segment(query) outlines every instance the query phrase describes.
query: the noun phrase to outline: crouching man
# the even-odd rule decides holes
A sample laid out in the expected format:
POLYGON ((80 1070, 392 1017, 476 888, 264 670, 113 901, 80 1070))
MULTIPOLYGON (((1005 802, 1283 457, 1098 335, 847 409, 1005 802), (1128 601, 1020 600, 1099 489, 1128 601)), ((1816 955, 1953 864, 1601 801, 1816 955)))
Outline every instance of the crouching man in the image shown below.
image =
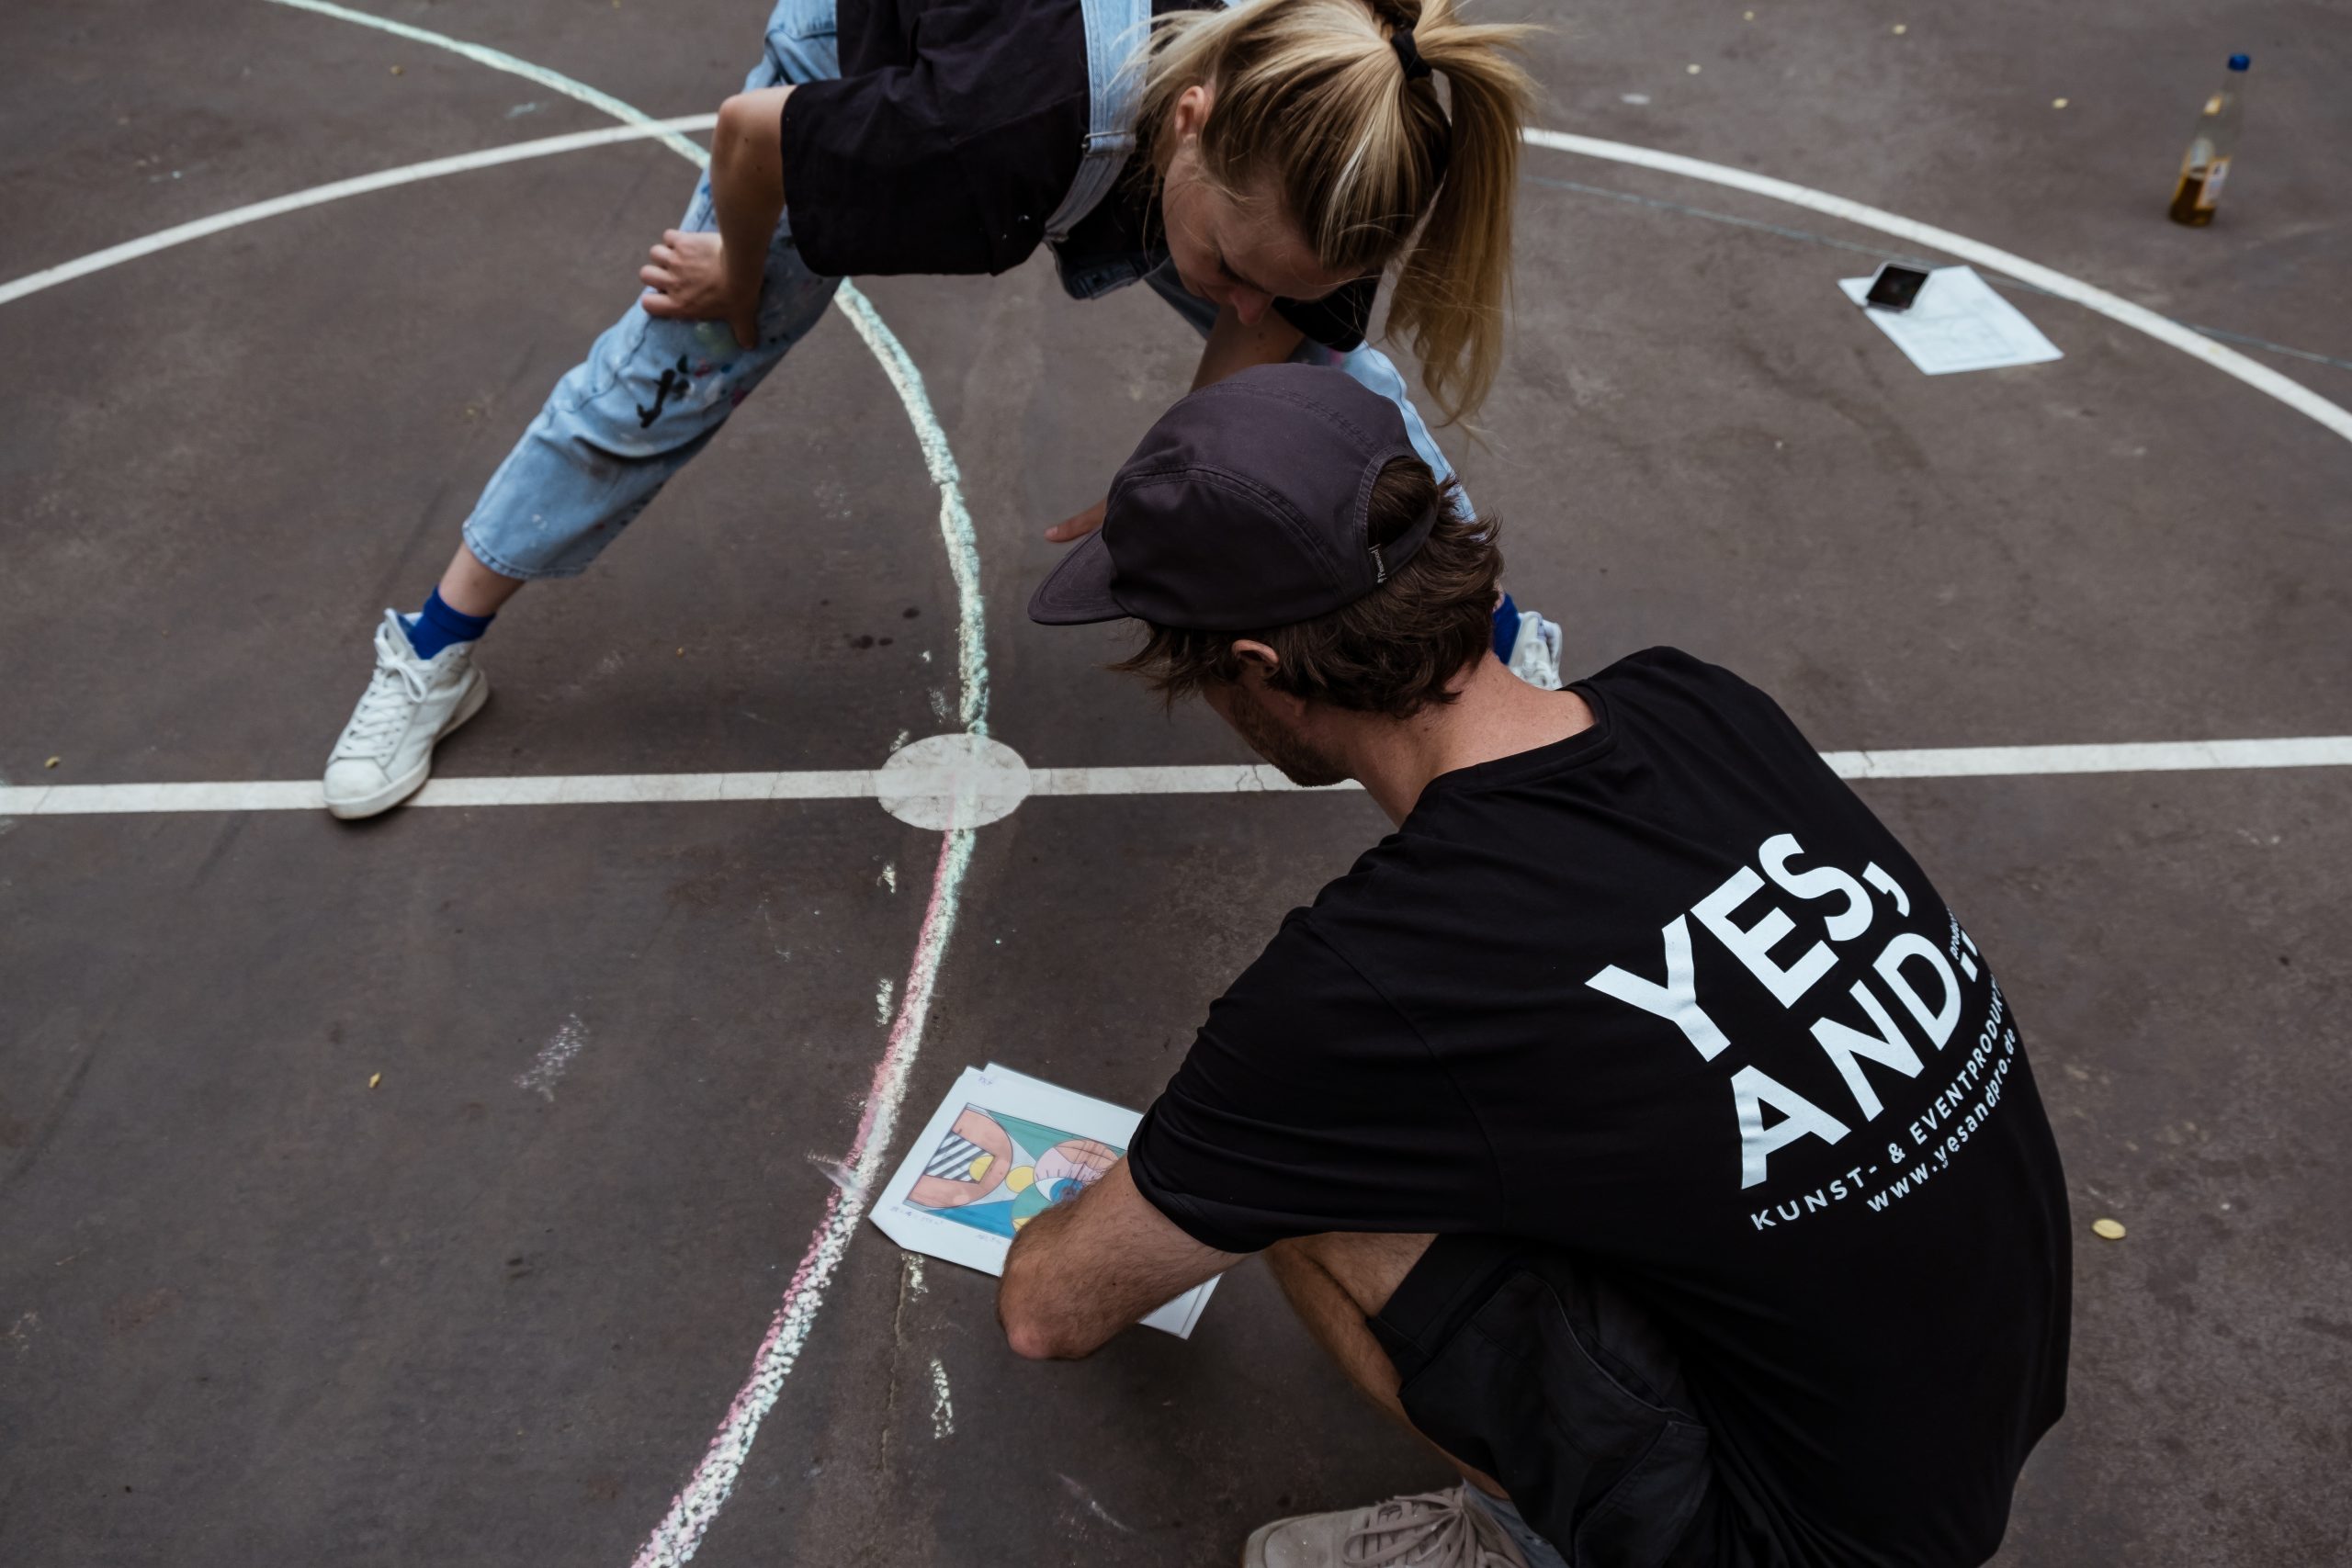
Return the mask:
POLYGON ((1276 1521, 1250 1537, 1250 1565, 1967 1565, 1995 1553, 2022 1461, 2064 1409, 2070 1247, 2061 1166, 2010 1009, 1987 959, 1919 867, 1762 692, 1682 652, 1651 649, 1555 693, 1518 682, 1487 652, 1498 557, 1492 525, 1454 514, 1389 406, 1334 371, 1280 366, 1193 393, 1159 422, 1116 479, 1104 525, 1040 586, 1029 609, 1046 624, 1137 618, 1148 638, 1125 666, 1170 694, 1199 694, 1266 760, 1304 785, 1358 780, 1397 827, 1281 930, 1217 1003, 1121 1163, 1079 1200, 1037 1217, 1012 1245, 998 1304, 1012 1348, 1027 1357, 1081 1358, 1167 1298, 1260 1250, 1315 1337, 1370 1398, 1444 1451, 1464 1483, 1351 1512, 1276 1521))

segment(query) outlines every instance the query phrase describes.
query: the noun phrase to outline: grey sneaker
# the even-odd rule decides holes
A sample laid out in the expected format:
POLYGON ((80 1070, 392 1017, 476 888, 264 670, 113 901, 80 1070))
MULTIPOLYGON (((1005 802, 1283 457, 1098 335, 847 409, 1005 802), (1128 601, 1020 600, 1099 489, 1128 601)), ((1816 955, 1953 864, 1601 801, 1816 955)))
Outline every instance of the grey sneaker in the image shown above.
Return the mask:
POLYGON ((1290 1517, 1261 1527, 1249 1538, 1244 1559, 1245 1568, 1527 1568, 1524 1559, 1487 1511, 1464 1496, 1463 1485, 1438 1492, 1406 1495, 1363 1509, 1290 1517))
POLYGON ((471 643, 455 643, 429 660, 418 659, 397 614, 388 609, 375 634, 376 666, 371 680, 333 751, 323 779, 324 798, 331 814, 340 818, 363 818, 384 812, 415 792, 430 777, 432 751, 436 742, 479 712, 488 694, 487 676, 471 666, 471 643))

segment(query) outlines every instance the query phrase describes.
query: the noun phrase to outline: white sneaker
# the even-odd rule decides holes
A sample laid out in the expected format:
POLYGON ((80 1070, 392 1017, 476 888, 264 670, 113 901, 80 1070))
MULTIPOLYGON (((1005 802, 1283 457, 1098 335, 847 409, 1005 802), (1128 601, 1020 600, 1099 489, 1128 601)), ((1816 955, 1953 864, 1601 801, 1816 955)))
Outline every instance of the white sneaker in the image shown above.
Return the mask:
POLYGON ((418 790, 430 776, 432 751, 438 739, 458 728, 479 711, 488 696, 487 676, 471 666, 472 643, 453 643, 429 661, 417 657, 399 614, 388 609, 375 634, 376 666, 371 681, 332 752, 322 784, 329 812, 342 819, 365 818, 387 810, 418 790))
POLYGON ((1541 690, 1557 690, 1562 687, 1561 666, 1562 627, 1534 612, 1521 612, 1521 624, 1507 664, 1512 673, 1541 690))
POLYGON ((1261 1527, 1249 1538, 1244 1559, 1245 1568, 1527 1568, 1523 1558, 1487 1511, 1464 1496, 1463 1486, 1440 1492, 1405 1495, 1367 1508, 1291 1517, 1261 1527))

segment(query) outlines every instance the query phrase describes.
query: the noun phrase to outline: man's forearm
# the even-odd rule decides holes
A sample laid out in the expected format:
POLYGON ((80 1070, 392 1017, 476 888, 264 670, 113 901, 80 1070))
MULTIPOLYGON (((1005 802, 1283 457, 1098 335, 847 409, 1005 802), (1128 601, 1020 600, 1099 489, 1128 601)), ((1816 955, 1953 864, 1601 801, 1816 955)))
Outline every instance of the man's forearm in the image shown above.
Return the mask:
POLYGON ((1030 1359, 1079 1359, 1090 1355, 1129 1325, 1238 1260, 1238 1255, 1216 1252, 1186 1236, 1141 1198, 1123 1160, 1080 1197, 1041 1212, 1020 1229, 1008 1254, 998 1294, 998 1315, 1014 1352, 1030 1359))
POLYGON ((1000 1282, 998 1297, 999 1319, 1018 1353, 1033 1359, 1073 1359, 1089 1355, 1122 1325, 1114 1325, 1100 1335, 1072 1330, 1067 1300, 1058 1300, 1046 1279, 1053 1271, 1051 1258, 1056 1230, 1068 1224, 1072 1211, 1068 1206, 1048 1209, 1035 1215, 1015 1234, 1000 1282))

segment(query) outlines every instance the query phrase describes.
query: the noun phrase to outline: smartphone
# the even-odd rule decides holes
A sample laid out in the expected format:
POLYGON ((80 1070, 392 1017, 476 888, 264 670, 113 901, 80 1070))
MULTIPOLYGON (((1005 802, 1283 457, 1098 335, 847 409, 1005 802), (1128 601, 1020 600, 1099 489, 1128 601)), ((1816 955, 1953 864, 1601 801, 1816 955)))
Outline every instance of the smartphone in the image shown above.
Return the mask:
POLYGON ((1883 264, 1863 300, 1868 307, 1895 311, 1908 310, 1931 274, 1924 270, 1893 263, 1883 264))

